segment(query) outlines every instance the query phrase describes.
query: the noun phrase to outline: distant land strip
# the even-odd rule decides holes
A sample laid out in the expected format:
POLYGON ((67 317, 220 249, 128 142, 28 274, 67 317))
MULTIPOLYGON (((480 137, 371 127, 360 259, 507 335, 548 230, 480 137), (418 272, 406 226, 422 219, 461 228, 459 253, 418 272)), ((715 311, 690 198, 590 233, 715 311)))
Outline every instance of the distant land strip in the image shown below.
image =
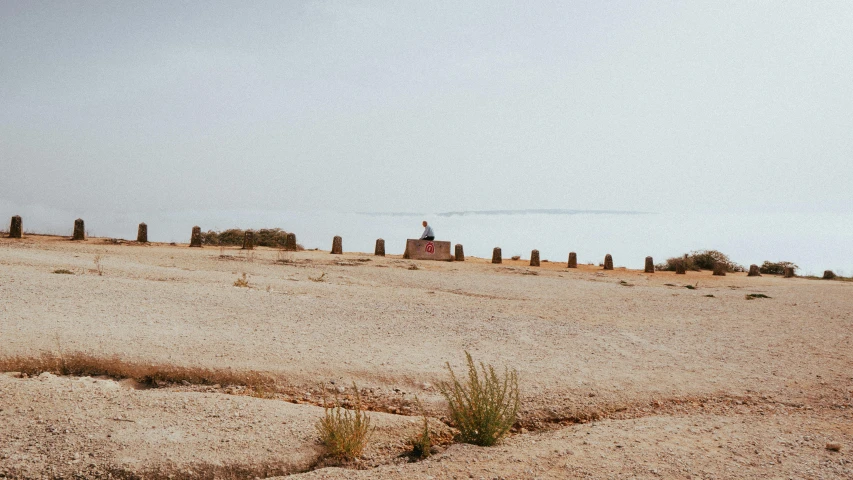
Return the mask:
POLYGON ((655 214, 655 212, 633 211, 609 210, 587 210, 565 209, 523 209, 519 210, 492 210, 464 211, 444 212, 435 214, 431 214, 411 212, 357 212, 361 215, 378 216, 416 216, 435 215, 443 217, 473 215, 519 215, 536 214, 559 215, 595 214, 618 215, 644 215, 655 214))

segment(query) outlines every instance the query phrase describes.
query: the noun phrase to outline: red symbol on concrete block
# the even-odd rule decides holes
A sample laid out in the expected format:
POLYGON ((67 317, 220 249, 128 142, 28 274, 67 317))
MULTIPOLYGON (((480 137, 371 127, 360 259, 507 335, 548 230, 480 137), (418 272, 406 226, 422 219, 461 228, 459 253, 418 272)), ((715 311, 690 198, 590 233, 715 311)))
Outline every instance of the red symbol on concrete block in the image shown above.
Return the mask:
POLYGON ((425 249, 426 253, 433 254, 434 254, 435 250, 435 248, 434 243, 430 241, 431 242, 427 242, 425 249))

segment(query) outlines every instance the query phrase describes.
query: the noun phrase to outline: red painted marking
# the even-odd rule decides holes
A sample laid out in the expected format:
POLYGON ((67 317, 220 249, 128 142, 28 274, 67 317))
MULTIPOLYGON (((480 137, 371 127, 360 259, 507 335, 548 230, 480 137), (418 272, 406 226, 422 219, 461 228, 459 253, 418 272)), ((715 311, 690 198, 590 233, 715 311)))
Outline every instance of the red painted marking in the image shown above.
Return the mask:
POLYGON ((435 247, 433 242, 428 242, 425 247, 425 249, 426 253, 433 254, 434 254, 435 250, 435 247))

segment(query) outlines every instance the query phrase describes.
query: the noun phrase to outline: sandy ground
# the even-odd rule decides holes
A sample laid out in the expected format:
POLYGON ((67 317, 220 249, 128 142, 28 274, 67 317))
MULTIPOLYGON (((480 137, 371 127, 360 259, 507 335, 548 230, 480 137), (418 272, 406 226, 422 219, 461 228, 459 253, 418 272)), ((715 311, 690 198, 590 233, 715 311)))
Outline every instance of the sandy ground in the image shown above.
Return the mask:
POLYGON ((734 274, 716 278, 705 272, 647 274, 621 269, 605 273, 594 265, 568 270, 562 261, 533 268, 518 260, 495 266, 482 259, 443 263, 348 253, 337 257, 324 252, 280 253, 276 251, 110 244, 95 238, 78 244, 60 238, 31 236, 23 240, 0 239, 0 352, 7 356, 80 351, 142 362, 269 372, 289 387, 293 398, 267 400, 226 393, 224 389, 163 388, 142 390, 106 379, 0 376, 0 475, 25 477, 99 475, 113 467, 128 472, 155 472, 158 468, 199 469, 198 465, 270 465, 269 474, 299 472, 310 478, 531 478, 600 477, 732 478, 853 478, 853 283, 734 274), (318 467, 313 425, 323 409, 310 404, 319 383, 356 384, 373 392, 376 405, 395 405, 408 414, 416 394, 439 427, 444 405, 434 385, 446 377, 445 362, 460 370, 466 349, 476 360, 518 369, 523 396, 522 429, 493 449, 456 445, 428 460, 412 464, 399 457, 408 434, 417 428, 417 417, 373 413, 381 429, 359 470, 318 467), (245 272, 250 288, 233 286, 245 272), (772 298, 747 300, 747 293, 763 293, 772 298), (826 443, 840 444, 840 452, 826 450, 826 443), (573 422, 591 416, 600 420, 582 424, 573 422), (52 274, 55 269, 69 269, 74 275, 52 274))

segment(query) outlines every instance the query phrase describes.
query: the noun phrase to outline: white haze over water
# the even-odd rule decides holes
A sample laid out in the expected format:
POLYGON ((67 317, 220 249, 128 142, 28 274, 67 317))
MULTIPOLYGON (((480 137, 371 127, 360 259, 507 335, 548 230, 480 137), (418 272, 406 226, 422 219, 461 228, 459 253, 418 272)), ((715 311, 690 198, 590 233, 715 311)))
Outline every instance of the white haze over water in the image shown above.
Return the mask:
POLYGON ((820 274, 828 268, 842 275, 853 275, 853 213, 704 213, 700 214, 670 213, 609 212, 574 210, 500 212, 404 213, 341 213, 328 211, 308 212, 258 210, 210 210, 151 213, 72 212, 37 206, 19 206, 0 200, 0 214, 6 231, 8 219, 15 214, 22 215, 25 231, 71 235, 74 218, 84 217, 89 235, 135 240, 138 222, 147 222, 150 241, 188 243, 192 226, 199 225, 204 230, 279 228, 296 233, 298 242, 308 248, 330 249, 333 235, 342 235, 344 252, 373 252, 376 238, 385 238, 387 254, 403 254, 406 238, 418 238, 422 232, 421 221, 426 220, 434 227, 438 239, 464 244, 465 255, 490 258, 493 247, 501 246, 504 259, 516 255, 528 258, 532 249, 538 249, 542 259, 564 263, 570 251, 576 251, 580 263, 601 263, 606 253, 612 254, 616 265, 636 269, 642 268, 645 256, 652 255, 656 263, 692 250, 715 249, 726 253, 736 262, 744 265, 783 260, 792 261, 801 267, 800 274, 820 274))

